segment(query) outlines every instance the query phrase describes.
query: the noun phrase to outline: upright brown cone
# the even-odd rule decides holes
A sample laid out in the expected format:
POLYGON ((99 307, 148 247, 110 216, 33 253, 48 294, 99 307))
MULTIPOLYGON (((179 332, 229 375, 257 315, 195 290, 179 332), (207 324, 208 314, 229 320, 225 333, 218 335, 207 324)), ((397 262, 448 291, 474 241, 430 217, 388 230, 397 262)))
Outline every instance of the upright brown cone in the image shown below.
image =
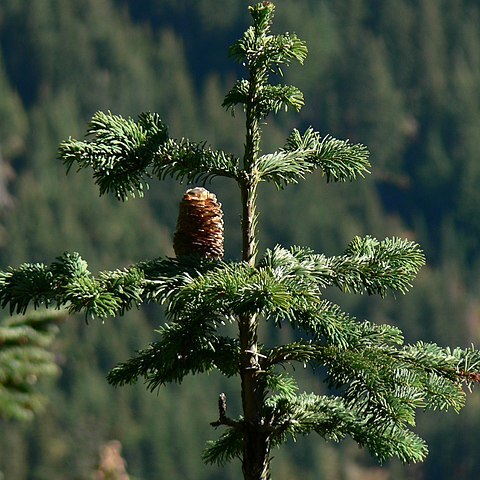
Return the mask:
POLYGON ((174 237, 174 250, 177 257, 188 255, 197 255, 206 258, 211 258, 218 259, 223 257, 224 253, 224 235, 223 214, 221 206, 215 195, 204 188, 196 187, 187 191, 180 202, 179 213, 176 230, 174 237))

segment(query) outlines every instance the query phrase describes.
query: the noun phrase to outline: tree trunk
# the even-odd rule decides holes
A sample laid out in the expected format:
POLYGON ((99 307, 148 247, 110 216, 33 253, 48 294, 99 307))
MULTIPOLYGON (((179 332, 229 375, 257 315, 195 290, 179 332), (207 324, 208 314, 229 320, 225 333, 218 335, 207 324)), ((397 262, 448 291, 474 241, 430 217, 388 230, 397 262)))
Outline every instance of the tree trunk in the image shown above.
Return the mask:
MULTIPOLYGON (((244 315, 239 318, 239 332, 241 348, 241 379, 242 401, 245 424, 243 444, 243 454, 242 469, 245 480, 268 480, 270 476, 270 433, 264 421, 263 414, 263 406, 265 395, 265 387, 258 355, 258 343, 257 334, 258 320, 256 315, 244 315)), ((242 189, 243 219, 242 223, 243 231, 243 260, 253 266, 255 265, 256 249, 255 231, 256 219, 255 211, 256 195, 256 185, 245 184, 242 189)))
MULTIPOLYGON (((257 337, 258 319, 256 315, 244 315, 239 317, 239 333, 241 349, 241 380, 242 402, 245 425, 243 443, 243 452, 242 469, 245 480, 270 480, 270 435, 264 417, 264 404, 266 389, 258 354, 258 341, 257 337)), ((254 173, 254 166, 260 150, 260 143, 261 137, 257 99, 257 91, 259 83, 259 79, 256 72, 251 70, 249 84, 249 100, 246 104, 246 135, 245 152, 243 162, 243 172, 245 176, 241 185, 242 209, 242 260, 255 267, 257 250, 256 231, 256 205, 258 180, 254 173)))
POLYGON ((242 468, 245 480, 268 480, 270 476, 270 434, 262 413, 265 393, 265 387, 257 355, 257 318, 246 316, 240 319, 240 336, 242 355, 241 380, 243 409, 245 424, 243 443, 243 455, 242 468))
POLYGON ((260 431, 256 428, 249 429, 247 428, 244 440, 244 446, 242 468, 244 480, 268 480, 271 478, 270 473, 270 442, 269 433, 260 431))

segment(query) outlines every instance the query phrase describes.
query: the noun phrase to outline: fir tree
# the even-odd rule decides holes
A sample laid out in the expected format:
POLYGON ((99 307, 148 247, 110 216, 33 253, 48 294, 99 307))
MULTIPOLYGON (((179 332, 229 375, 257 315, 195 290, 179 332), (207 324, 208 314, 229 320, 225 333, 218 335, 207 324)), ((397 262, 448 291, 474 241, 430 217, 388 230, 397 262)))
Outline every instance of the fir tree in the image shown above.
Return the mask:
POLYGON ((56 376, 59 371, 54 354, 48 350, 58 330, 57 324, 65 315, 58 312, 49 312, 3 318, 0 322, 0 419, 28 420, 43 407, 45 399, 36 386, 40 378, 56 376))
POLYGON ((143 113, 135 120, 99 111, 91 120, 86 141, 70 139, 61 144, 58 154, 68 168, 90 168, 102 194, 111 192, 121 200, 143 194, 149 178, 163 179, 168 176, 190 183, 203 183, 215 177, 226 177, 239 186, 242 200, 242 261, 223 260, 223 226, 220 206, 214 195, 199 187, 188 191, 183 200, 175 240, 177 258, 160 258, 92 276, 85 261, 77 253, 60 255, 51 265, 26 264, 0 274, 0 302, 12 312, 24 313, 29 306, 66 307, 72 312, 83 312, 90 317, 119 316, 131 308, 147 302, 165 303, 168 322, 158 329, 159 339, 110 372, 107 378, 112 385, 135 383, 141 376, 152 391, 170 382, 181 382, 186 375, 219 370, 223 375, 240 377, 242 414, 234 419, 227 411, 227 397, 220 393, 218 403, 219 416, 211 425, 225 430, 220 437, 206 446, 204 461, 221 464, 240 457, 245 480, 270 479, 271 448, 284 444, 288 439, 315 432, 326 440, 340 441, 348 435, 382 461, 395 456, 408 463, 424 460, 428 446, 412 429, 417 409, 462 409, 467 388, 479 380, 480 355, 475 349, 443 348, 431 343, 406 344, 399 328, 354 319, 324 296, 326 288, 336 287, 344 292, 382 296, 396 292, 405 293, 426 259, 418 245, 402 238, 354 238, 341 254, 330 258, 304 247, 275 246, 258 257, 256 196, 260 182, 271 182, 281 190, 319 169, 327 182, 351 181, 370 173, 367 147, 324 135, 309 127, 304 133, 294 129, 283 146, 271 154, 261 154, 262 124, 268 115, 289 108, 300 110, 304 105, 303 94, 294 86, 269 82, 272 75, 282 75, 282 69, 294 61, 304 62, 308 48, 295 34, 271 34, 274 5, 266 1, 249 8, 254 22, 230 49, 230 56, 246 68, 247 77, 236 82, 222 104, 228 110, 243 109, 246 123, 245 150, 242 158, 184 138, 170 139, 167 127, 156 113, 143 113), (295 378, 284 367, 298 363, 308 364, 324 373, 333 395, 299 393, 295 378), (258 334, 261 321, 277 328, 288 325, 298 332, 298 341, 271 347, 258 334), (228 337, 220 333, 225 322, 238 325, 238 336, 228 337))

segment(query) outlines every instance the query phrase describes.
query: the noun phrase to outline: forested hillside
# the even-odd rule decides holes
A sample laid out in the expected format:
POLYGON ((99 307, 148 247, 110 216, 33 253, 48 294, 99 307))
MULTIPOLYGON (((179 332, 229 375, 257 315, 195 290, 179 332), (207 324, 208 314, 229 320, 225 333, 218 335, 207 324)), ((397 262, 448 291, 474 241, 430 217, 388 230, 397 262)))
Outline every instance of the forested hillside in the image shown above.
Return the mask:
MULTIPOLYGON (((446 345, 480 345, 480 148, 476 139, 480 124, 480 4, 473 0, 282 0, 277 3, 276 29, 295 32, 308 43, 309 55, 304 68, 290 68, 287 80, 304 91, 306 104, 301 113, 287 112, 265 126, 266 152, 279 147, 293 127, 302 130, 311 125, 322 133, 366 144, 371 151, 372 175, 358 183, 327 186, 316 176, 281 193, 269 188, 261 192, 261 246, 305 244, 320 252, 339 254, 354 235, 400 236, 415 240, 423 247, 428 262, 408 296, 383 300, 354 296, 334 299, 358 317, 400 326, 411 343, 420 339, 446 345)), ((186 136, 238 154, 243 147, 241 113, 233 117, 221 108, 224 95, 240 72, 227 57, 227 48, 245 29, 248 14, 245 1, 183 0, 2 0, 0 7, 0 270, 24 262, 51 261, 65 251, 78 251, 94 271, 114 268, 144 259, 171 254, 178 204, 185 189, 168 181, 152 186, 143 198, 121 203, 109 196, 100 196, 88 173, 68 174, 56 156, 58 144, 70 136, 80 138, 95 110, 108 110, 126 116, 146 111, 159 112, 174 137, 186 136)), ((98 449, 112 439, 120 440, 132 479, 239 479, 238 464, 221 470, 203 465, 200 458, 204 443, 212 436, 208 422, 215 420, 217 394, 225 389, 233 400, 237 388, 215 378, 205 387, 201 376, 151 394, 142 385, 114 390, 104 379, 109 369, 155 338, 154 328, 163 322, 162 311, 151 306, 104 324, 73 316, 63 324, 54 348, 62 374, 43 388, 51 403, 29 425, 0 420, 0 480, 90 479, 99 461, 98 449)), ((419 434, 428 440, 431 452, 425 464, 406 467, 394 461, 381 467, 349 442, 337 446, 312 437, 276 453, 275 479, 470 479, 480 477, 480 395, 475 392, 460 415, 420 415, 419 434)), ((227 256, 239 258, 239 193, 216 181, 209 187, 224 205, 227 256)), ((312 372, 305 370, 302 388, 320 391, 323 387, 312 372)))

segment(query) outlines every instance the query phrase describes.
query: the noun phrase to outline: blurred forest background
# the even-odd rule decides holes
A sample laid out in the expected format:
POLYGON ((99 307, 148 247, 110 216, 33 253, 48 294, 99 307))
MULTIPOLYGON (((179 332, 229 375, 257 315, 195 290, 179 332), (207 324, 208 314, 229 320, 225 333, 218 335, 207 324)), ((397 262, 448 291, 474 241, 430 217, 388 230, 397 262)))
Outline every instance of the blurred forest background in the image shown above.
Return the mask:
MULTIPOLYGON (((352 296, 335 298, 346 310, 361 318, 398 325, 411 342, 421 339, 445 345, 480 346, 480 87, 480 3, 474 0, 278 0, 275 32, 293 31, 306 41, 310 52, 305 67, 291 66, 285 79, 305 92, 306 106, 300 114, 281 114, 266 125, 264 152, 282 146, 291 128, 313 127, 323 133, 368 145, 374 174, 353 184, 328 185, 317 175, 285 191, 261 190, 261 246, 305 244, 322 253, 339 254, 354 235, 399 236, 417 240, 429 260, 408 296, 383 300, 352 296)), ((242 34, 249 21, 245 0, 2 0, 0 4, 0 269, 26 262, 49 262, 65 251, 78 251, 89 263, 92 271, 121 267, 143 259, 171 254, 178 204, 186 187, 171 182, 153 183, 145 198, 121 203, 110 197, 100 197, 88 173, 67 175, 56 157, 57 144, 71 135, 80 139, 96 109, 133 117, 142 111, 159 111, 174 137, 186 136, 239 154, 243 149, 242 114, 233 118, 220 107, 223 97, 241 72, 227 57, 227 47, 242 34)), ((226 388, 234 410, 238 388, 214 376, 200 376, 150 395, 142 385, 115 390, 104 381, 109 369, 155 338, 154 328, 163 321, 161 309, 149 306, 119 319, 85 324, 83 317, 67 319, 54 346, 62 374, 42 387, 50 400, 46 410, 28 425, 0 420, 0 478, 7 480, 88 480, 98 463, 98 449, 111 439, 120 440, 131 477, 137 480, 166 479, 240 479, 239 462, 221 469, 203 466, 200 457, 205 441, 216 436, 208 424, 217 418, 217 395, 226 388)), ((480 478, 480 394, 476 391, 461 414, 419 414, 418 432, 427 439, 431 453, 424 464, 409 467, 394 461, 380 467, 352 443, 328 444, 312 436, 273 453, 275 480, 464 479, 480 478)), ((227 256, 240 258, 239 193, 218 180, 210 186, 225 207, 227 256)), ((323 383, 309 371, 301 372, 304 389, 322 391, 323 383)))

